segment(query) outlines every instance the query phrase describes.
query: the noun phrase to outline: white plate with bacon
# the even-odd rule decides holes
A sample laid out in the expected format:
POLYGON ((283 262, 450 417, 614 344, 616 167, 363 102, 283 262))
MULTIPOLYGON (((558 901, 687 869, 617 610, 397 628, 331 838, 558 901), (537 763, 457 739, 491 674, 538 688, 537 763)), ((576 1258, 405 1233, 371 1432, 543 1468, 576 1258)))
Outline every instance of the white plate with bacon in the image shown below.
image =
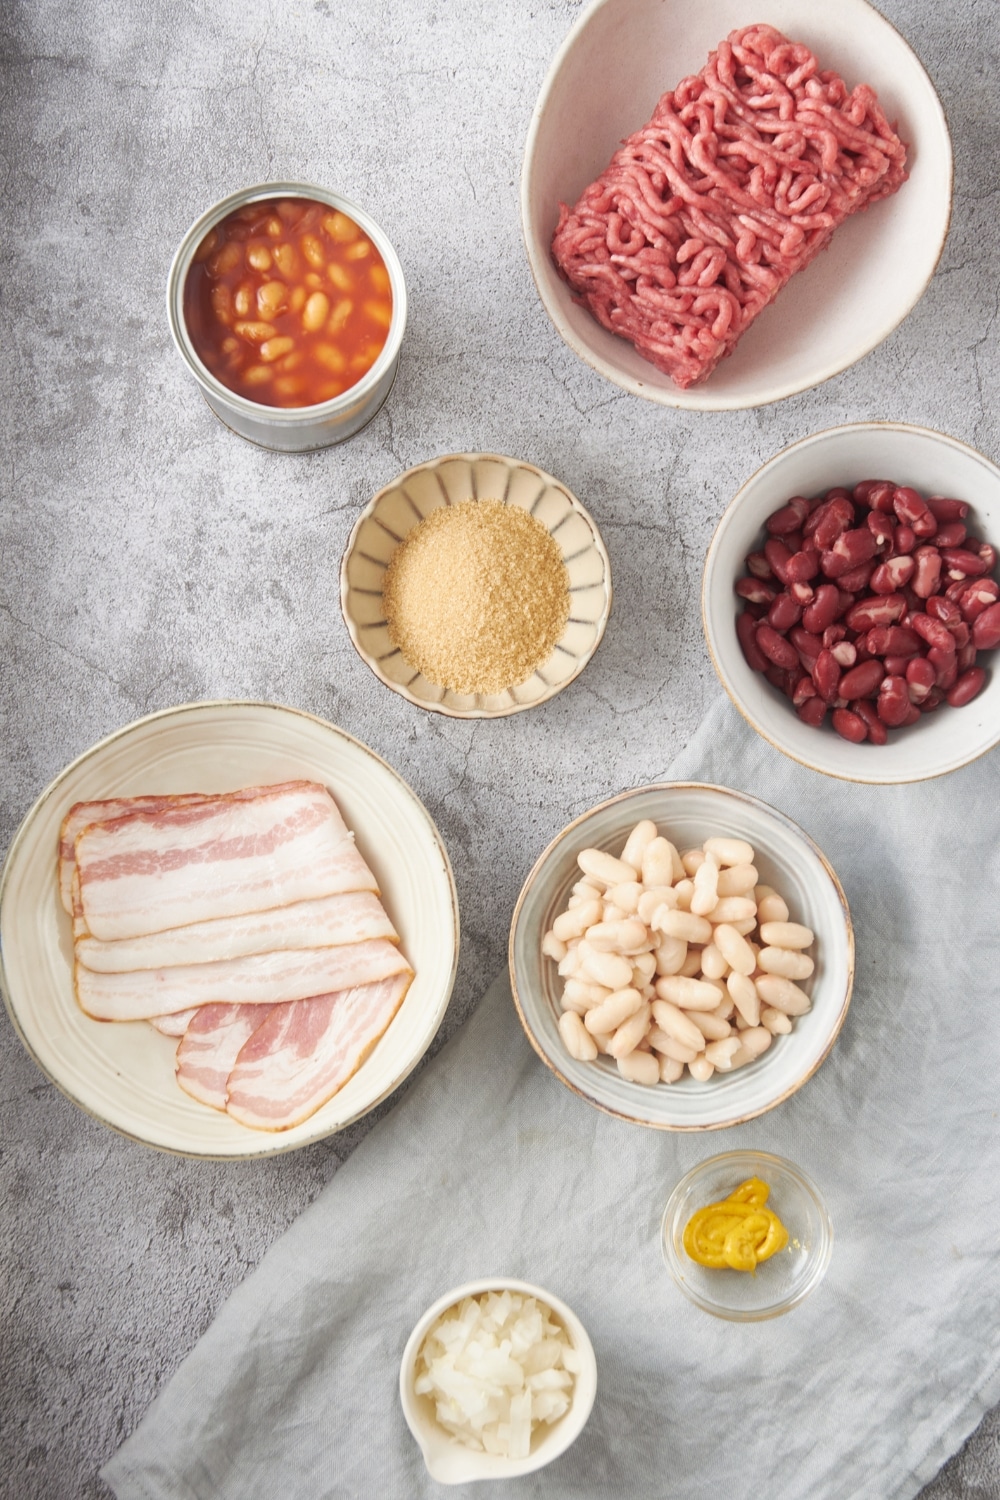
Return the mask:
POLYGON ((410 1073, 434 1037, 452 992, 459 946, 457 898, 447 853, 428 813, 403 780, 373 752, 334 726, 306 713, 272 704, 220 702, 185 705, 139 720, 99 743, 63 771, 34 804, 12 843, 0 880, 0 981, 8 1011, 25 1046, 49 1078, 82 1109, 122 1133, 163 1150, 212 1158, 254 1157, 294 1149, 341 1129, 387 1097, 410 1073))

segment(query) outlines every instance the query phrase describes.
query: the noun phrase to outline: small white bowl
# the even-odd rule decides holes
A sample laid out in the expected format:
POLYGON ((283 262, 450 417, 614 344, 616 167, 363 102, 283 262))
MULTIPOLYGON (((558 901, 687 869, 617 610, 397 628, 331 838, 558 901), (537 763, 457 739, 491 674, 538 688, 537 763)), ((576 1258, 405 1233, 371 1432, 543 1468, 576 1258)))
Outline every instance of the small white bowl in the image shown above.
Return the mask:
POLYGON ((543 304, 564 342, 597 372, 628 391, 666 406, 700 410, 752 408, 808 389, 843 371, 881 343, 917 304, 935 271, 948 231, 952 194, 952 153, 946 119, 928 74, 899 32, 864 0, 819 4, 814 0, 763 0, 748 8, 744 0, 596 0, 581 13, 550 67, 529 126, 521 178, 521 215, 528 260, 543 304), (814 49, 823 67, 836 69, 850 86, 869 82, 908 146, 909 177, 896 195, 848 219, 813 263, 790 282, 705 383, 683 391, 625 341, 601 327, 558 274, 549 252, 561 201, 573 206, 586 186, 604 170, 621 141, 647 122, 660 95, 703 66, 710 51, 731 31, 749 22, 770 24, 814 49))
POLYGON ((596 1360, 590 1339, 580 1320, 566 1304, 541 1287, 514 1279, 492 1278, 467 1283, 443 1295, 420 1318, 406 1344, 400 1368, 400 1398, 406 1423, 421 1449, 429 1473, 438 1483, 453 1485, 487 1479, 506 1479, 536 1471, 560 1456, 576 1440, 590 1416, 596 1394, 597 1378, 596 1360), (575 1379, 570 1409, 550 1427, 542 1424, 533 1431, 532 1451, 523 1459, 510 1459, 471 1450, 456 1442, 436 1421, 431 1400, 414 1392, 416 1359, 430 1327, 443 1313, 467 1297, 507 1290, 536 1298, 550 1308, 562 1324, 581 1360, 581 1370, 575 1379))
POLYGON ((722 517, 707 553, 702 586, 703 627, 715 670, 734 704, 757 732, 786 755, 811 769, 846 780, 875 784, 896 784, 932 778, 953 771, 983 755, 1000 741, 1000 654, 984 653, 979 663, 988 669, 988 682, 976 699, 959 710, 945 705, 912 726, 891 731, 886 746, 854 745, 841 738, 827 722, 817 730, 801 722, 787 698, 745 662, 735 631, 735 621, 743 605, 734 592, 735 581, 746 573, 744 557, 761 546, 766 518, 795 494, 809 498, 840 484, 849 488, 864 478, 882 478, 912 486, 922 493, 948 495, 970 503, 970 529, 984 539, 1000 545, 1000 469, 965 443, 931 430, 905 424, 878 422, 847 425, 818 432, 777 453, 742 486, 722 517))
POLYGON ((377 493, 360 514, 348 541, 341 565, 341 605, 350 638, 360 656, 385 685, 419 707, 457 718, 497 718, 537 706, 551 699, 579 675, 595 653, 604 633, 612 604, 610 561, 596 525, 578 498, 554 477, 524 461, 492 454, 452 454, 410 468, 377 493), (392 555, 408 534, 435 509, 469 500, 496 500, 525 509, 545 526, 560 548, 570 581, 570 618, 550 657, 525 681, 497 694, 461 694, 427 681, 390 642, 382 602, 383 580, 392 555))
POLYGON ((676 782, 649 786, 620 794, 573 821, 544 851, 526 880, 513 914, 509 951, 512 993, 525 1033, 542 1060, 564 1084, 595 1107, 633 1123, 659 1129, 689 1131, 717 1129, 740 1124, 775 1107, 802 1087, 827 1057, 846 1018, 854 978, 854 940, 849 908, 838 878, 822 852, 792 820, 752 796, 714 785, 676 782), (708 836, 733 835, 751 842, 762 881, 773 885, 788 901, 792 919, 808 925, 815 932, 815 974, 805 983, 812 999, 812 1011, 796 1019, 792 1033, 779 1037, 761 1058, 729 1074, 717 1073, 705 1084, 686 1076, 676 1084, 639 1085, 623 1078, 610 1057, 586 1063, 570 1058, 558 1030, 562 985, 555 962, 541 954, 542 937, 567 902, 572 884, 580 878, 576 855, 593 846, 619 856, 630 829, 647 817, 682 850, 701 845, 708 836))

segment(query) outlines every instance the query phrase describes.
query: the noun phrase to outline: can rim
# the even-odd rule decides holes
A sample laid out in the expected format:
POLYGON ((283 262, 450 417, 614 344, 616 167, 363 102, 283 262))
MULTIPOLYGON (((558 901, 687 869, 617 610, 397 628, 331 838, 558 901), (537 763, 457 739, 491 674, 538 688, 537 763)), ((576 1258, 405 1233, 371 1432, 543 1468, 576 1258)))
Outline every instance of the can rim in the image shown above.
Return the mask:
POLYGON ((167 319, 173 341, 188 368, 204 391, 236 412, 285 427, 310 425, 319 419, 346 414, 365 402, 377 389, 399 354, 406 323, 407 303, 405 280, 397 253, 380 225, 362 208, 343 195, 317 185, 303 182, 278 181, 255 185, 224 196, 195 220, 182 238, 171 263, 167 283, 167 319), (233 391, 216 377, 200 359, 190 338, 183 312, 183 290, 194 255, 204 236, 230 213, 253 202, 285 197, 307 197, 336 208, 357 223, 379 250, 388 272, 393 299, 392 319, 384 344, 376 361, 358 382, 327 402, 291 408, 258 403, 233 391))

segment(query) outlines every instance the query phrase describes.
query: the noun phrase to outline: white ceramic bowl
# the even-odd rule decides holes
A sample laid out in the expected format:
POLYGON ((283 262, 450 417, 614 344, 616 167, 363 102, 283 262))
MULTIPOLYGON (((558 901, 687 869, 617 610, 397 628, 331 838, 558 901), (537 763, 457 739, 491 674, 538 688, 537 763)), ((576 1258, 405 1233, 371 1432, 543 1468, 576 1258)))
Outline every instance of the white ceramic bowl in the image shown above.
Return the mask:
POLYGON ((513 998, 528 1038, 543 1061, 564 1084, 596 1107, 634 1123, 667 1130, 708 1130, 740 1124, 775 1107, 804 1085, 828 1055, 846 1017, 854 977, 854 939, 849 909, 837 876, 820 850, 794 822, 756 798, 726 788, 696 783, 665 783, 623 793, 576 819, 543 852, 527 879, 515 908, 508 951, 513 998), (555 963, 541 954, 541 938, 567 903, 571 887, 581 876, 575 859, 581 850, 592 846, 619 855, 630 829, 647 817, 681 849, 700 846, 708 836, 735 835, 751 842, 762 881, 773 885, 788 900, 791 918, 814 929, 816 973, 802 985, 811 993, 812 1010, 795 1021, 793 1032, 780 1038, 755 1062, 701 1084, 687 1075, 677 1084, 647 1087, 624 1080, 611 1058, 601 1056, 594 1062, 579 1062, 568 1055, 558 1030, 560 981, 555 963))
POLYGON ((407 470, 375 495, 358 517, 347 544, 341 566, 341 606, 350 637, 358 653, 383 684, 420 707, 458 718, 497 718, 537 706, 551 699, 582 672, 603 638, 612 603, 610 562, 595 522, 575 495, 551 475, 524 461, 492 454, 448 454, 407 470), (390 643, 382 602, 382 587, 388 563, 401 541, 434 510, 471 499, 496 500, 523 508, 543 524, 559 545, 568 574, 571 600, 569 620, 550 657, 526 681, 498 694, 460 694, 427 681, 390 643))
POLYGON ((562 1454, 576 1440, 590 1416, 596 1393, 597 1378, 596 1361, 591 1341, 579 1319, 566 1304, 543 1288, 518 1280, 493 1278, 464 1284, 440 1297, 420 1318, 406 1344, 400 1368, 400 1397, 405 1419, 422 1452, 431 1477, 441 1484, 453 1485, 487 1479, 507 1479, 539 1470, 562 1454), (442 1314, 465 1298, 505 1289, 535 1298, 549 1307, 562 1325, 581 1360, 581 1370, 575 1380, 570 1408, 559 1420, 549 1426, 541 1423, 532 1434, 532 1449, 525 1459, 509 1459, 468 1449, 451 1438, 436 1421, 431 1400, 414 1392, 416 1358, 431 1326, 442 1314))
POLYGON ((363 1115, 393 1092, 415 1067, 438 1030, 453 986, 459 946, 457 898, 447 853, 425 808, 396 772, 364 745, 333 725, 306 713, 268 703, 189 704, 141 719, 103 740, 67 767, 43 792, 16 834, 0 876, 0 985, 12 1021, 27 1049, 50 1079, 84 1111, 134 1139, 179 1154, 216 1158, 242 1158, 277 1154, 321 1139, 363 1115), (72 927, 59 899, 56 872, 57 837, 63 816, 76 801, 150 793, 224 791, 302 777, 328 784, 380 883, 384 902, 415 972, 414 981, 386 1032, 361 1067, 315 1115, 280 1134, 251 1129, 184 1093, 173 1079, 176 1040, 159 1034, 144 1021, 112 1024, 92 1020, 78 1007, 72 987, 72 927))
POLYGON ((887 478, 929 494, 942 494, 965 500, 971 505, 970 526, 981 538, 1000 543, 1000 469, 973 449, 955 439, 927 429, 896 423, 865 423, 829 429, 806 438, 777 453, 742 486, 723 515, 707 553, 702 586, 702 616, 708 647, 721 682, 744 717, 771 744, 806 767, 848 780, 886 785, 921 780, 950 772, 977 758, 1000 742, 1000 655, 983 653, 979 663, 989 668, 988 682, 977 698, 959 710, 944 705, 912 727, 890 731, 887 746, 849 744, 827 723, 815 730, 799 720, 788 700, 746 663, 734 631, 741 604, 734 592, 734 582, 745 573, 744 557, 761 545, 766 518, 795 494, 811 497, 839 484, 849 488, 864 478, 887 478))
POLYGON ((882 342, 915 305, 932 277, 947 235, 952 198, 952 154, 946 119, 928 75, 901 35, 865 0, 820 4, 813 0, 764 0, 748 8, 744 0, 596 0, 582 12, 555 58, 544 83, 529 127, 521 180, 521 216, 528 258, 542 302, 562 338, 587 364, 624 389, 667 406, 706 410, 747 408, 778 400, 816 385, 850 366, 882 342), (813 47, 823 66, 838 70, 850 86, 868 81, 909 147, 910 177, 896 195, 853 217, 836 232, 831 244, 806 270, 796 275, 704 385, 681 391, 628 343, 602 328, 559 277, 549 251, 561 201, 572 207, 585 187, 604 170, 621 140, 645 124, 661 94, 702 67, 711 49, 735 28, 749 22, 770 24, 813 47))

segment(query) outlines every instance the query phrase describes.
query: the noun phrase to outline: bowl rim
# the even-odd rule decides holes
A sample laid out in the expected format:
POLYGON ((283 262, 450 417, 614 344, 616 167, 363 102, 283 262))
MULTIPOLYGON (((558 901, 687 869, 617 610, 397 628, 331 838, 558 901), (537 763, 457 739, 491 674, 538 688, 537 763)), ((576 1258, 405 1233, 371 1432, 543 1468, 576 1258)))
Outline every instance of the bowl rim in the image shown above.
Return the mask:
POLYGON ((874 431, 890 431, 932 439, 973 458, 989 470, 1000 486, 1000 467, 970 444, 934 429, 915 424, 890 420, 870 420, 836 425, 807 435, 780 449, 763 463, 741 484, 717 523, 706 553, 703 567, 700 605, 703 634, 710 659, 719 681, 733 705, 754 731, 780 753, 807 769, 847 783, 880 786, 908 785, 935 779, 961 769, 991 752, 1000 742, 1000 720, 992 742, 974 753, 954 758, 946 765, 888 779, 839 771, 802 756, 778 740, 761 725, 741 699, 731 682, 717 651, 710 622, 714 617, 710 602, 711 585, 721 540, 747 491, 770 468, 796 452, 837 434, 843 435, 874 431))
MULTIPOLYGON (((504 1475, 483 1475, 478 1478, 513 1477, 538 1470, 565 1452, 577 1438, 589 1419, 596 1398, 597 1380, 596 1356, 590 1336, 578 1315, 560 1298, 541 1286, 516 1278, 497 1276, 480 1278, 460 1285, 445 1293, 426 1309, 414 1326, 404 1348, 399 1370, 399 1397, 406 1423, 427 1462, 420 1434, 424 1425, 412 1386, 413 1371, 422 1342, 433 1322, 450 1308, 469 1296, 476 1297, 491 1291, 516 1291, 536 1298, 557 1314, 582 1362, 582 1368, 575 1380, 570 1408, 544 1436, 538 1450, 523 1459, 505 1459, 499 1455, 478 1454, 473 1450, 467 1450, 470 1461, 482 1458, 504 1465, 504 1475), (551 1451, 543 1451, 543 1446, 551 1440, 551 1451)), ((442 1427, 441 1436, 446 1440, 448 1435, 442 1427)), ((470 1475, 466 1482, 475 1482, 470 1475)))
POLYGON ((453 869, 444 841, 423 801, 399 772, 361 740, 321 716, 288 705, 257 699, 210 699, 189 701, 150 713, 119 727, 77 755, 52 778, 33 801, 19 823, 0 868, 0 912, 15 859, 38 813, 62 788, 65 781, 86 762, 137 729, 186 711, 212 711, 222 709, 267 709, 295 715, 333 731, 375 761, 403 785, 421 811, 440 854, 447 879, 454 930, 454 949, 448 978, 439 1001, 435 1021, 424 1048, 409 1063, 405 1071, 370 1104, 349 1119, 306 1141, 281 1141, 279 1136, 262 1149, 235 1154, 220 1154, 209 1151, 191 1151, 153 1141, 108 1119, 77 1097, 72 1088, 56 1077, 39 1057, 20 1024, 12 996, 0 944, 0 992, 7 1015, 24 1049, 38 1068, 60 1093, 90 1118, 124 1138, 168 1156, 192 1160, 236 1163, 282 1155, 314 1145, 344 1130, 390 1098, 414 1071, 431 1045, 450 1002, 457 974, 461 940, 459 903, 453 869))
POLYGON ((659 1236, 662 1259, 675 1284, 692 1303, 714 1316, 733 1322, 756 1322, 769 1320, 791 1310, 807 1298, 823 1280, 832 1256, 834 1233, 832 1221, 824 1199, 810 1175, 788 1158, 771 1151, 739 1148, 705 1158, 693 1166, 677 1181, 668 1198, 661 1218, 659 1236), (685 1191, 709 1170, 730 1162, 734 1168, 750 1165, 751 1160, 775 1165, 793 1178, 817 1208, 823 1229, 823 1242, 819 1255, 806 1280, 794 1295, 787 1296, 758 1309, 733 1309, 702 1294, 683 1277, 680 1263, 675 1259, 673 1240, 667 1229, 685 1191))
POLYGON ((613 604, 613 583, 609 555, 596 521, 574 492, 565 483, 530 461, 492 452, 454 452, 443 454, 409 467, 379 489, 362 508, 351 529, 343 550, 340 567, 340 597, 341 613, 352 645, 360 658, 382 684, 422 710, 457 719, 498 719, 541 707, 576 680, 594 658, 603 640, 613 604), (539 698, 501 708, 456 708, 442 702, 429 702, 414 695, 406 684, 398 683, 384 674, 375 658, 368 653, 361 643, 347 603, 352 587, 348 578, 348 569, 363 523, 372 517, 377 506, 384 496, 400 488, 415 474, 436 469, 452 461, 475 463, 492 462, 525 469, 566 495, 572 507, 590 527, 593 545, 601 559, 604 572, 605 603, 596 626, 595 639, 587 652, 578 659, 575 669, 566 679, 553 685, 539 698))
MULTIPOLYGON (((543 116, 566 58, 595 15, 621 0, 590 0, 574 21, 550 63, 532 111, 522 155, 519 186, 519 202, 522 237, 531 275, 542 306, 562 341, 593 371, 629 393, 667 408, 702 411, 754 410, 813 390, 857 364, 882 344, 907 318, 925 294, 938 269, 948 240, 954 211, 955 189, 954 149, 947 115, 930 73, 899 28, 868 0, 852 0, 876 17, 895 34, 925 78, 935 116, 947 147, 946 212, 937 252, 927 274, 909 302, 889 326, 884 326, 853 356, 823 367, 820 373, 804 382, 793 382, 759 398, 719 400, 718 404, 692 403, 681 388, 665 389, 617 369, 603 356, 592 351, 569 324, 557 304, 551 302, 543 288, 540 268, 545 257, 537 252, 532 239, 533 221, 529 200, 536 148, 543 116)), ((709 388, 707 382, 694 388, 702 392, 709 388)))
POLYGON ((538 857, 525 879, 513 912, 508 943, 508 971, 513 1001, 523 1029, 534 1051, 560 1082, 588 1104, 613 1117, 645 1128, 691 1134, 735 1127, 771 1111, 796 1093, 812 1078, 828 1057, 845 1022, 853 994, 856 964, 855 942, 852 918, 844 890, 833 866, 814 840, 789 816, 754 795, 714 783, 683 780, 652 783, 624 791, 595 805, 566 825, 548 844, 538 857), (542 1047, 527 1018, 518 989, 515 959, 515 939, 523 905, 530 889, 545 864, 563 838, 596 814, 637 796, 653 792, 675 790, 713 791, 753 806, 782 823, 803 841, 820 862, 836 893, 845 927, 847 980, 843 1001, 820 1055, 804 1073, 778 1096, 760 1107, 725 1119, 702 1124, 690 1124, 640 1119, 592 1096, 566 1075, 542 1047))
POLYGON ((399 354, 407 322, 407 297, 404 274, 398 254, 382 227, 366 210, 342 194, 317 184, 298 181, 281 180, 255 184, 228 194, 204 211, 189 227, 174 253, 167 277, 166 300, 168 325, 175 346, 205 395, 210 395, 233 411, 261 421, 272 421, 288 429, 312 424, 315 420, 344 415, 373 394, 399 354), (312 198, 342 212, 358 224, 377 247, 389 274, 393 300, 392 318, 379 357, 354 385, 327 401, 299 407, 279 407, 253 401, 225 385, 200 359, 188 330, 183 307, 184 288, 195 252, 204 236, 232 212, 248 204, 287 197, 312 198))

